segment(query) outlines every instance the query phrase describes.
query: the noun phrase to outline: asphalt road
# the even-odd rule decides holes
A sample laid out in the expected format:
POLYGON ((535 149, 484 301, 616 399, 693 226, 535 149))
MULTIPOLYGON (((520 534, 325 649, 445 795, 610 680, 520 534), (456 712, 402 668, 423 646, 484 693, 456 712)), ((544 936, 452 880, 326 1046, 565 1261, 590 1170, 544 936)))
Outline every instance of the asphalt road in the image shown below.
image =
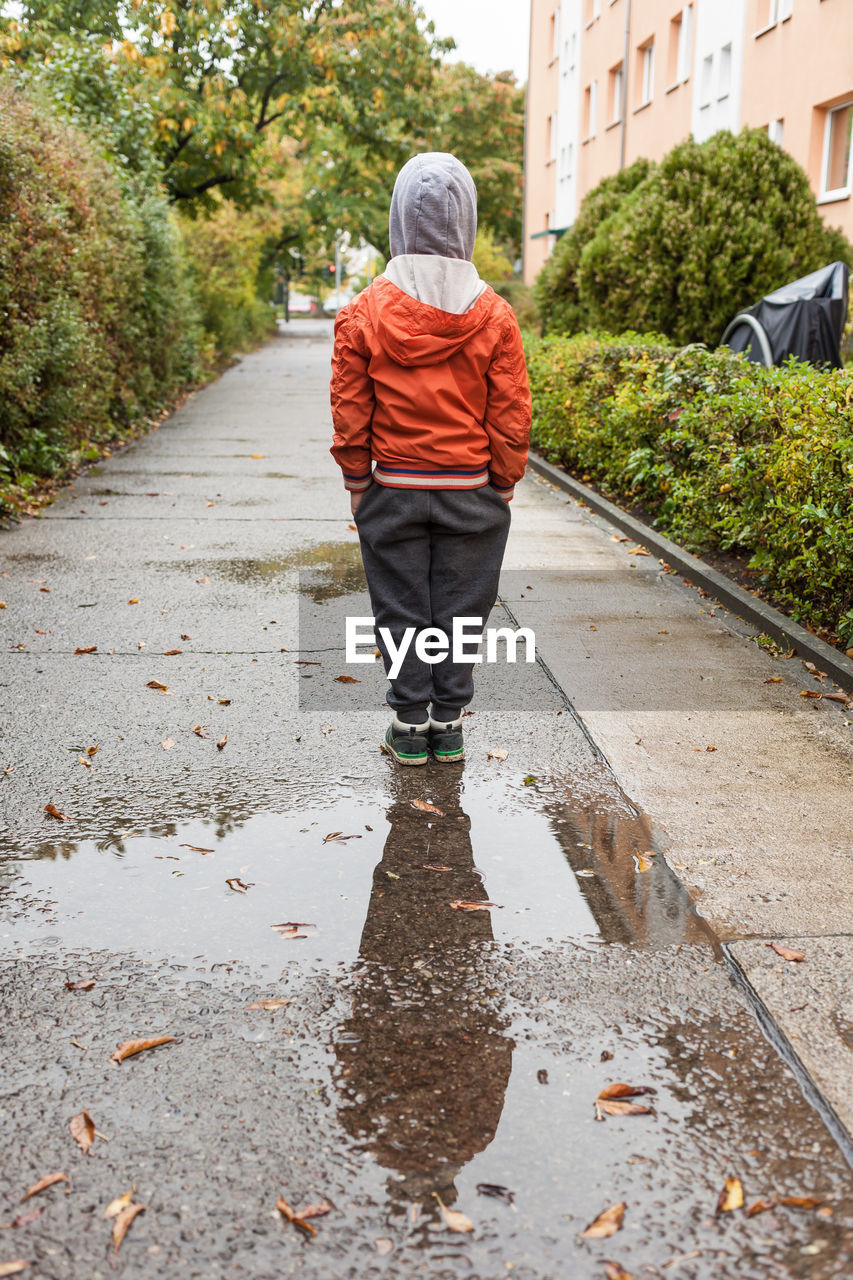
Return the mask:
MULTIPOLYGON (((842 1150, 758 1021, 677 863, 665 833, 611 768, 614 736, 596 727, 617 709, 593 660, 578 690, 559 674, 559 657, 591 643, 589 610, 566 620, 577 538, 599 538, 603 564, 610 536, 532 479, 521 487, 497 625, 534 621, 545 641, 541 662, 483 668, 467 725, 467 764, 400 771, 378 749, 386 723, 381 672, 344 663, 342 618, 368 612, 355 534, 328 447, 328 330, 304 322, 234 368, 151 435, 90 470, 41 517, 0 534, 3 719, 0 750, 0 964, 4 1047, 1 1086, 0 1261, 27 1260, 26 1276, 89 1280, 112 1276, 267 1280, 280 1276, 583 1280, 620 1274, 691 1280, 815 1280, 853 1275, 853 1180, 842 1150), (613 1082, 640 1087, 641 1114, 596 1114, 595 1098, 613 1082), (104 1208, 131 1188, 141 1211, 116 1251, 104 1208), (310 1236, 275 1208, 280 1195, 294 1208, 325 1204, 310 1236), (580 1234, 609 1206, 625 1205, 620 1228, 604 1239, 580 1234), (117 1064, 109 1059, 121 1041, 165 1036, 176 1039, 117 1064), (99 1134, 85 1155, 68 1126, 86 1108, 99 1134), (717 1210, 727 1179, 762 1211, 717 1210), (21 1204, 26 1189, 53 1171, 69 1177, 21 1204), (449 1230, 440 1205, 464 1214, 474 1230, 449 1230), (490 901, 489 910, 458 911, 457 901, 490 901)), ((629 565, 608 572, 610 597, 652 592, 658 621, 682 616, 689 593, 629 565)), ((803 970, 753 938, 785 976, 803 970)))

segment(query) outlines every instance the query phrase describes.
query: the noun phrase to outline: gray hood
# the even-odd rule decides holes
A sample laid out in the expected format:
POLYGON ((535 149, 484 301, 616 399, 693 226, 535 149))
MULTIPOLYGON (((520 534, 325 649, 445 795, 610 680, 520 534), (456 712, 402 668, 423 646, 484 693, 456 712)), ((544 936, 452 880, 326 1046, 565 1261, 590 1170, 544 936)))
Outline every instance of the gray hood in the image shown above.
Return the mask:
POLYGON ((434 255, 444 258, 471 260, 477 229, 477 196, 475 184, 467 168, 450 153, 431 152, 413 157, 400 170, 393 190, 390 213, 390 245, 392 258, 401 255, 434 255))

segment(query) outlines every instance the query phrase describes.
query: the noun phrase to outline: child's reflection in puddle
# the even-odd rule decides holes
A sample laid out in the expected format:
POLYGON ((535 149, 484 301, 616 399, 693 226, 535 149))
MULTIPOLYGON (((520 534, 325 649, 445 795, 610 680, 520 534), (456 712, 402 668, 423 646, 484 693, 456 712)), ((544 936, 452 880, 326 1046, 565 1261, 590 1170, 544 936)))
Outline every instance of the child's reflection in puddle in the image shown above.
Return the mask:
POLYGON ((438 774, 432 765, 428 777, 395 773, 388 817, 391 827, 374 878, 361 944, 352 1015, 340 1029, 335 1049, 338 1060, 337 1083, 342 1099, 339 1116, 344 1127, 378 1163, 399 1175, 388 1182, 392 1199, 422 1203, 426 1211, 435 1191, 447 1205, 456 1198, 454 1179, 463 1166, 491 1143, 498 1126, 511 1069, 513 1046, 494 992, 483 990, 487 981, 478 952, 494 938, 489 911, 454 910, 453 900, 485 900, 488 896, 474 864, 469 819, 460 806, 461 771, 450 767, 438 774), (443 817, 416 809, 410 801, 425 795, 445 813, 443 817))

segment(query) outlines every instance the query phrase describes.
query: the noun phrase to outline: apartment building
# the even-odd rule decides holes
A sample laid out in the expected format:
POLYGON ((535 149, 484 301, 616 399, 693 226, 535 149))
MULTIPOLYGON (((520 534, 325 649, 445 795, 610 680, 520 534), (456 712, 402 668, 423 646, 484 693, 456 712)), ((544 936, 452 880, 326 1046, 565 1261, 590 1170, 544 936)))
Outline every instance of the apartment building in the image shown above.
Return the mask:
POLYGON ((572 224, 582 197, 605 177, 643 156, 657 161, 691 132, 700 142, 722 128, 736 132, 745 125, 766 128, 771 138, 789 151, 807 172, 825 219, 853 238, 851 127, 853 120, 853 0, 694 0, 686 5, 664 0, 531 0, 531 31, 525 153, 524 235, 524 279, 532 283, 562 232, 572 224))

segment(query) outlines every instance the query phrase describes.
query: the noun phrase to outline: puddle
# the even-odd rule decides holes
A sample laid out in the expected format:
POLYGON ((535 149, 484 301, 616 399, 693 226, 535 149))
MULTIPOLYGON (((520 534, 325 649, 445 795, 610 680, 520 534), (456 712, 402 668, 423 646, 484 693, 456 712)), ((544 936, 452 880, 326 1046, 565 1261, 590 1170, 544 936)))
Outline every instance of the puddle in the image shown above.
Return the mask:
POLYGON ((0 940, 23 955, 58 947, 124 949, 132 935, 134 952, 149 958, 168 954, 184 962, 202 957, 213 963, 237 960, 256 968, 304 963, 321 968, 365 958, 385 965, 443 948, 489 943, 628 942, 641 946, 695 940, 703 934, 683 891, 662 865, 638 874, 634 854, 650 850, 644 820, 581 809, 573 812, 557 798, 563 787, 541 783, 527 790, 524 804, 508 803, 504 783, 462 782, 461 770, 426 781, 390 774, 393 795, 345 796, 231 822, 220 807, 184 823, 117 832, 106 839, 58 840, 33 846, 19 859, 0 861, 15 877, 10 922, 0 929, 0 940), (283 937, 271 927, 289 921, 305 922, 304 937, 283 937), (478 912, 453 909, 453 901, 492 901, 496 907, 478 912), (416 808, 412 802, 438 806, 441 815, 416 808), (249 886, 245 893, 226 884, 229 878, 249 886))
POLYGON ((298 572, 298 590, 318 602, 366 590, 359 543, 354 540, 314 544, 297 548, 281 556, 264 558, 240 557, 212 560, 191 560, 147 567, 170 570, 176 572, 208 575, 246 586, 283 583, 287 575, 298 572))

